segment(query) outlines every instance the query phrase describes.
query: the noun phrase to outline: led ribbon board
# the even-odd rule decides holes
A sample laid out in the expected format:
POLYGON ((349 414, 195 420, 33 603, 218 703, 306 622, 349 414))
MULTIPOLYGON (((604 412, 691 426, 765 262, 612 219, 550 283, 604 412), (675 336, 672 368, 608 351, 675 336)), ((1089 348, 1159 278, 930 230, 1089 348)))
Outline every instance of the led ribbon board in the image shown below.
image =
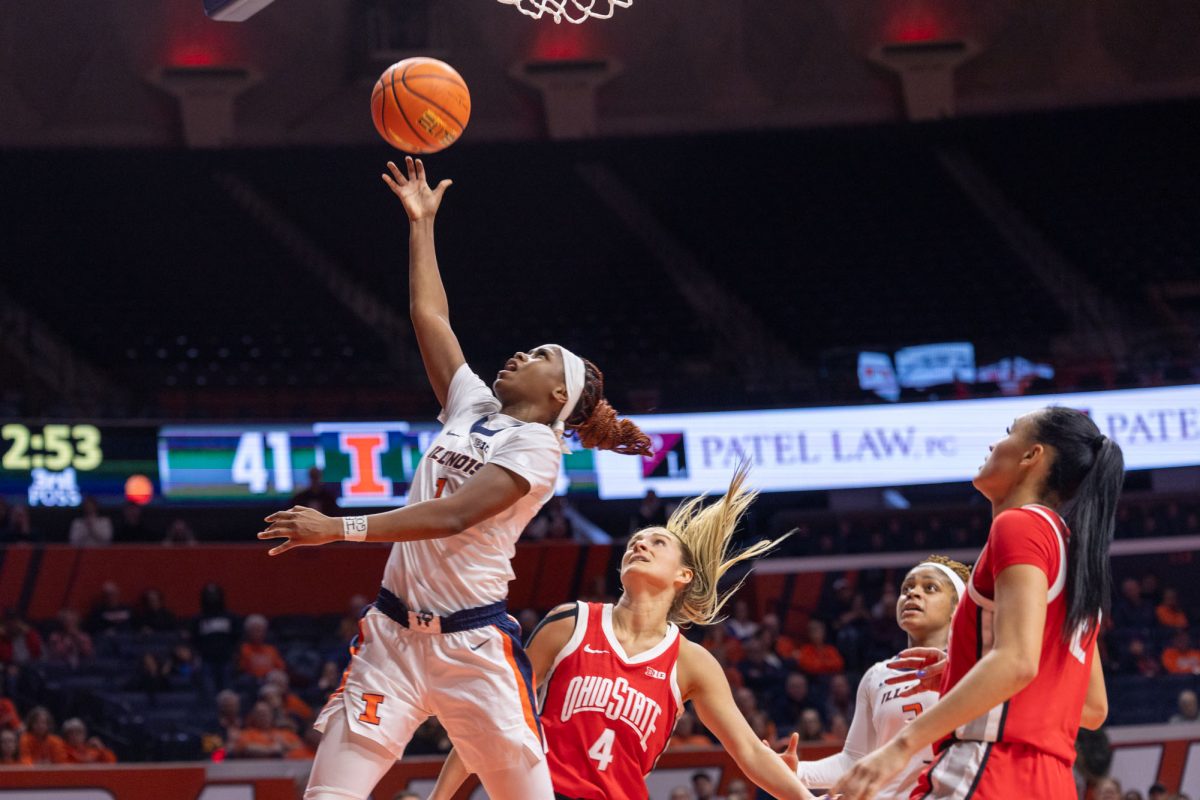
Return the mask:
POLYGON ((783 410, 635 416, 631 418, 654 439, 654 457, 632 458, 607 452, 596 452, 596 468, 601 498, 637 498, 651 488, 663 497, 723 492, 740 459, 752 462, 751 486, 762 491, 795 491, 894 486, 970 481, 987 457, 989 447, 1018 416, 1052 404, 1085 410, 1122 448, 1128 470, 1200 465, 1200 386, 1178 387, 905 404, 783 410))
MULTIPOLYGON (((282 504, 308 485, 308 470, 315 465, 323 470, 323 484, 338 496, 338 505, 344 508, 397 506, 407 502, 407 494, 421 456, 442 428, 436 422, 325 422, 303 425, 192 425, 163 427, 158 438, 158 460, 164 496, 169 502, 282 504)), ((565 457, 559 492, 596 490, 593 452, 579 450, 565 457)))

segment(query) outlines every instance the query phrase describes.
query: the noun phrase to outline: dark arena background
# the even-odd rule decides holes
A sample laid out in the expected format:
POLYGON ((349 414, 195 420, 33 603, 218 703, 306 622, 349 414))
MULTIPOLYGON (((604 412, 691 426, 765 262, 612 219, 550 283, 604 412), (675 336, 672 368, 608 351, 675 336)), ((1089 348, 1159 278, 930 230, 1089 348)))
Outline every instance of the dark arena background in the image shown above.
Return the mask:
MULTIPOLYGON (((899 580, 931 551, 973 563, 987 536, 992 509, 970 480, 1013 418, 1054 403, 1084 410, 1123 449, 1128 470, 1112 552, 1114 595, 1099 643, 1110 703, 1107 723, 1078 741, 1080 799, 1200 798, 1200 3, 1172 1, 637 0, 577 25, 494 0, 281 0, 262 2, 4 0, 0 23, 0 727, 0 800, 299 800, 319 741, 312 719, 339 684, 361 609, 377 591, 388 547, 354 542, 267 557, 262 517, 300 502, 341 517, 400 506, 438 416, 408 316, 407 220, 379 175, 398 154, 375 134, 369 104, 372 83, 389 64, 419 54, 452 63, 470 87, 474 111, 460 142, 424 159, 432 180, 454 178, 439 219, 439 264, 467 361, 486 377, 518 349, 558 340, 602 366, 611 402, 653 436, 655 456, 632 458, 578 448, 565 458, 558 491, 521 536, 508 603, 526 631, 559 602, 615 598, 624 541, 690 495, 721 493, 741 460, 760 496, 738 541, 796 532, 756 566, 721 624, 685 631, 718 658, 754 731, 776 745, 799 730, 803 759, 839 751, 864 669, 906 646, 893 618, 899 580), (21 744, 46 717, 62 748, 21 744)), ((653 800, 755 797, 736 764, 688 711, 646 785, 653 800)), ((374 792, 376 800, 427 796, 451 743, 434 718, 374 792)), ((485 797, 475 782, 458 797, 485 797)))

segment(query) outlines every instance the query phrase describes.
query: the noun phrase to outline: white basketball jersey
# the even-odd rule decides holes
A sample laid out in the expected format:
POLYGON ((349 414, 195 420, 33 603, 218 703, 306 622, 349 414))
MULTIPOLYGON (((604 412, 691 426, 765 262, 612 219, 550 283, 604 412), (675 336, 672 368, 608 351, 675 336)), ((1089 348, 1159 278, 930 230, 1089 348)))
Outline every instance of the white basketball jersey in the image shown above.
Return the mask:
MULTIPOLYGON (((830 788, 855 763, 895 737, 908 724, 938 701, 940 694, 935 691, 922 692, 910 697, 898 697, 909 684, 889 685, 884 680, 895 676, 912 674, 888 668, 885 661, 872 666, 864 675, 859 685, 854 716, 842 753, 818 761, 799 763, 798 776, 809 788, 830 788)), ((926 747, 912 758, 906 768, 876 794, 877 800, 907 800, 921 772, 933 758, 932 747, 926 747)))
POLYGON ((561 464, 559 441, 549 425, 524 422, 499 413, 500 403, 483 381, 464 363, 455 374, 448 389, 446 406, 438 419, 444 426, 420 460, 409 493, 409 504, 437 499, 452 494, 487 463, 497 464, 527 480, 530 491, 509 508, 463 532, 440 539, 394 543, 382 584, 413 610, 426 610, 442 615, 503 600, 514 574, 510 563, 520 534, 546 501, 552 498, 561 464))

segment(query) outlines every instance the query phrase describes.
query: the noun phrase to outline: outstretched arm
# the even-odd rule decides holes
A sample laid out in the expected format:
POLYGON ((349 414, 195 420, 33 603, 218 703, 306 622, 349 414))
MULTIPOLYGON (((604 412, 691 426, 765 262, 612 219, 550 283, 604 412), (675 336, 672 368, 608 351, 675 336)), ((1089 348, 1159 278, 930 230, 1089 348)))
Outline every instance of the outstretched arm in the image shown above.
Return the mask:
POLYGON ((437 263, 434 236, 434 219, 450 180, 442 180, 434 190, 427 184, 423 161, 405 157, 406 176, 393 161, 387 164, 390 173, 381 177, 400 200, 410 220, 409 251, 410 314, 430 384, 440 404, 445 407, 450 383, 456 371, 465 361, 459 342, 450 324, 448 302, 437 263))
POLYGON ((868 681, 875 674, 870 671, 861 679, 857 694, 854 715, 841 752, 816 761, 798 763, 797 775, 807 787, 827 788, 832 786, 860 760, 876 748, 876 738, 872 712, 875 706, 870 693, 868 681))
POLYGON ((680 662, 685 670, 681 689, 684 699, 692 702, 701 721, 715 735, 744 773, 756 784, 778 798, 801 800, 812 800, 812 796, 799 781, 796 775, 774 751, 759 740, 736 705, 724 674, 716 660, 699 645, 686 642, 681 645, 680 662))
MULTIPOLYGON (((515 503, 529 491, 529 481, 514 472, 495 464, 488 464, 464 482, 461 488, 441 498, 419 502, 389 511, 364 517, 367 528, 363 541, 378 542, 397 542, 441 538, 457 534, 501 512, 515 503)), ((296 506, 288 510, 274 513, 264 519, 270 526, 256 536, 260 539, 284 538, 288 540, 272 548, 268 555, 277 555, 295 547, 321 545, 344 539, 343 518, 329 517, 309 508, 296 506)))

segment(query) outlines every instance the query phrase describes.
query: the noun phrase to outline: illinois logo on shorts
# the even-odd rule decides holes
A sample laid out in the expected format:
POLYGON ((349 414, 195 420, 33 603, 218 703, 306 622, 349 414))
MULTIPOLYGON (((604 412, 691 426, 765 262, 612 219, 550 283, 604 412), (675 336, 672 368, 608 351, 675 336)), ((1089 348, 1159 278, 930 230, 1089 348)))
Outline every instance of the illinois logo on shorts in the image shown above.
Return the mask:
POLYGON ((362 697, 364 709, 358 716, 358 720, 365 723, 378 726, 381 722, 381 718, 379 714, 380 707, 384 704, 385 698, 384 694, 372 693, 363 693, 362 697))

